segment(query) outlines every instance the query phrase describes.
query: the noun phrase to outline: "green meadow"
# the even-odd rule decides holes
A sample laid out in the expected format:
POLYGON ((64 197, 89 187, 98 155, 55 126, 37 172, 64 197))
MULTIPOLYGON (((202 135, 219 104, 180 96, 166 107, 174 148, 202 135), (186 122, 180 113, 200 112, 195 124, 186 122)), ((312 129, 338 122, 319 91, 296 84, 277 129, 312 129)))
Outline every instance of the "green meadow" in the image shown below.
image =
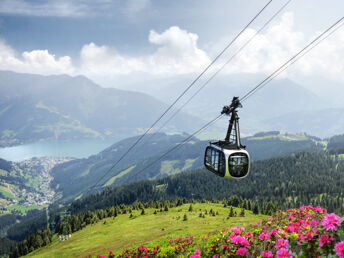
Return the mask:
MULTIPOLYGON (((157 210, 157 214, 154 214, 155 209, 150 208, 145 210, 145 214, 141 216, 141 211, 133 210, 131 215, 130 213, 118 215, 117 217, 104 219, 95 224, 86 226, 85 228, 72 234, 72 238, 63 242, 59 242, 57 235, 54 235, 53 242, 49 245, 39 249, 29 254, 30 257, 77 257, 96 256, 97 254, 106 255, 109 250, 113 250, 115 255, 126 249, 143 245, 150 247, 158 245, 162 246, 174 237, 183 237, 189 235, 199 235, 203 233, 213 232, 217 229, 230 228, 228 227, 246 225, 250 222, 256 222, 266 217, 263 215, 253 215, 251 211, 245 211, 245 217, 235 217, 227 218, 230 210, 229 207, 224 208, 222 203, 197 203, 192 205, 193 211, 189 211, 190 204, 185 204, 181 206, 171 208, 167 211, 163 211, 157 210), (212 209, 216 215, 214 216, 208 212, 212 209), (186 213, 187 220, 183 220, 186 213), (200 217, 201 212, 205 217, 200 217)), ((234 208, 239 216, 241 208, 234 208)))

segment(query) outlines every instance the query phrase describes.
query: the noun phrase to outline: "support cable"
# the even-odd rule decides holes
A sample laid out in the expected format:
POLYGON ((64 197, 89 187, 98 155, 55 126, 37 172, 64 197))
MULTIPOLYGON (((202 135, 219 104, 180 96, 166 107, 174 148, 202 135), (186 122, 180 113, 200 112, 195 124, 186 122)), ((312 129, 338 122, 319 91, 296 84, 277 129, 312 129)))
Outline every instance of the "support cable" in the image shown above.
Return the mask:
MULTIPOLYGON (((267 84, 288 67, 294 63, 301 58, 321 42, 340 28, 343 24, 340 25, 327 35, 324 38, 323 36, 337 25, 343 20, 344 20, 344 16, 336 22, 327 29, 313 40, 305 47, 277 69, 272 73, 265 79, 250 91, 240 100, 241 102, 247 99, 248 97, 253 95, 257 90, 261 88, 267 84)), ((136 176, 170 153, 184 144, 193 137, 208 127, 218 119, 223 116, 223 113, 209 122, 201 128, 189 136, 180 143, 167 151, 155 160, 142 169, 137 172, 132 176, 136 176)))
POLYGON ((182 109, 203 89, 224 69, 247 45, 262 31, 263 31, 270 22, 288 5, 292 0, 289 0, 258 30, 254 35, 229 58, 226 63, 222 65, 220 69, 219 69, 201 86, 184 104, 171 115, 169 119, 165 121, 165 123, 156 130, 155 133, 150 136, 146 141, 147 142, 153 138, 155 134, 159 133, 182 109))
MULTIPOLYGON (((282 65, 266 78, 251 90, 240 99, 241 102, 245 101, 246 99, 252 95, 258 90, 262 88, 262 87, 266 85, 265 82, 266 82, 271 78, 285 67, 292 63, 297 57, 305 51, 311 46, 318 41, 321 37, 332 29, 337 25, 344 20, 344 16, 343 16, 327 29, 319 35, 308 44, 282 65)), ((336 30, 340 27, 338 27, 334 30, 336 30)))
POLYGON ((186 93, 206 72, 224 53, 237 39, 253 22, 267 7, 272 1, 273 0, 269 0, 267 4, 264 5, 264 6, 250 21, 232 40, 213 60, 194 80, 175 100, 158 118, 140 137, 136 140, 120 158, 115 162, 113 166, 112 165, 105 174, 98 180, 96 182, 88 191, 92 191, 100 181, 104 179, 107 174, 112 171, 127 154, 147 135, 150 131, 171 109, 186 93))

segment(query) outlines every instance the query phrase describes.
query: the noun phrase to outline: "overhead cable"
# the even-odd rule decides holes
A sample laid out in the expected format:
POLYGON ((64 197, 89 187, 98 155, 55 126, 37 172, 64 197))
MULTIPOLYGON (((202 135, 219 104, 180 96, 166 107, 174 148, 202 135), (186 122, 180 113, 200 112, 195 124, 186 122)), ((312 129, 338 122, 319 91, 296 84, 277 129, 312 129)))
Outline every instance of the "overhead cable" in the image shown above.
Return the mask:
MULTIPOLYGON (((166 122, 155 131, 155 134, 159 132, 177 115, 194 97, 212 81, 229 63, 247 46, 261 31, 265 29, 268 24, 292 1, 293 0, 289 0, 262 26, 259 30, 255 32, 253 36, 248 40, 245 43, 245 44, 240 47, 227 61, 200 87, 185 103, 171 115, 169 119, 165 121, 166 122)), ((154 134, 152 134, 151 138, 148 139, 152 138, 154 134)))
POLYGON ((171 109, 186 93, 208 70, 225 52, 236 40, 252 23, 267 7, 272 1, 273 0, 269 0, 267 4, 264 5, 264 6, 250 21, 232 40, 213 60, 193 81, 175 100, 158 118, 144 133, 140 136, 114 164, 114 165, 110 167, 110 168, 89 190, 93 190, 98 183, 105 178, 106 175, 114 169, 125 156, 146 136, 151 130, 171 109))
MULTIPOLYGON (((332 29, 339 24, 344 20, 344 16, 338 20, 332 25, 327 29, 319 35, 308 44, 282 65, 266 78, 251 90, 240 99, 241 102, 245 101, 248 98, 258 90, 267 84, 264 83, 266 82, 276 74, 291 63, 300 55, 304 52, 311 46, 315 43, 322 37, 332 29)), ((336 30, 340 27, 336 27, 338 28, 334 30, 336 30)))
MULTIPOLYGON (((256 92, 259 87, 263 87, 273 79, 285 69, 292 64, 298 60, 322 41, 333 33, 340 28, 343 24, 340 25, 327 35, 323 39, 322 37, 337 25, 344 20, 344 17, 341 18, 313 40, 300 51, 291 58, 277 69, 265 79, 250 91, 240 100, 241 102, 245 100, 250 96, 256 92), (306 53, 305 51, 308 49, 306 53)), ((179 144, 170 149, 153 161, 132 176, 136 176, 148 168, 179 147, 184 144, 188 141, 193 137, 208 127, 222 116, 221 114, 196 131, 185 139, 179 144)))

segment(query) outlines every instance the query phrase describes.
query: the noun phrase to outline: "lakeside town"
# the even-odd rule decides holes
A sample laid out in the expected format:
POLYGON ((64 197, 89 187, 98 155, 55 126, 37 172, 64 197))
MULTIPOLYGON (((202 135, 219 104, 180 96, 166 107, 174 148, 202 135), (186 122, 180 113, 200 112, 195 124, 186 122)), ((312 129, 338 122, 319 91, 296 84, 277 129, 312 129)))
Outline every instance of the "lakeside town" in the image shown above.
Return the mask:
POLYGON ((10 173, 13 178, 20 177, 15 183, 12 179, 11 183, 0 180, 0 185, 2 192, 8 192, 5 196, 0 197, 0 212, 10 211, 12 213, 21 213, 20 208, 31 207, 39 208, 47 206, 53 202, 55 195, 55 191, 49 186, 53 178, 50 171, 57 165, 72 160, 72 158, 50 157, 42 157, 40 158, 33 158, 16 163, 12 162, 12 172, 10 173))

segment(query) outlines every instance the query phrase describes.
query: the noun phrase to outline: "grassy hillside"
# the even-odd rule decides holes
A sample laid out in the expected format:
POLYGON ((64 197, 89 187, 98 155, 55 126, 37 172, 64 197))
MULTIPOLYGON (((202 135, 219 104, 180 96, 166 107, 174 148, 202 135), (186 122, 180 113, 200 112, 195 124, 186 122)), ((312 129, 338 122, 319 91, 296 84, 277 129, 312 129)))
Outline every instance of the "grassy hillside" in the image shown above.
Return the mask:
POLYGON ((52 243, 29 254, 30 257, 95 257, 95 255, 109 255, 108 257, 217 257, 236 257, 240 256, 253 257, 332 257, 336 254, 341 258, 344 254, 344 218, 334 213, 329 213, 319 206, 313 207, 309 205, 284 211, 278 210, 268 217, 258 216, 253 215, 244 210, 240 211, 241 217, 221 217, 220 211, 226 213, 233 207, 225 207, 214 204, 193 204, 193 206, 185 204, 174 209, 151 214, 134 213, 128 218, 123 214, 114 218, 104 219, 73 234, 72 238, 61 243, 55 239, 52 243), (214 230, 208 231, 213 226, 221 227, 214 230), (184 214, 182 221, 180 214, 184 214), (206 212, 211 209, 211 214, 206 212), (201 213, 197 218, 197 212, 201 213))
MULTIPOLYGON (((191 139, 190 141, 163 158, 148 169, 143 171, 140 171, 168 150, 185 139, 187 135, 168 135, 162 133, 151 136, 150 134, 143 142, 145 142, 138 146, 109 173, 104 176, 112 166, 126 151, 137 138, 135 137, 126 139, 115 144, 96 155, 91 156, 87 159, 78 159, 55 167, 53 171, 54 180, 53 185, 56 191, 62 194, 61 202, 66 201, 71 201, 80 196, 100 178, 104 178, 97 184, 101 187, 104 186, 117 185, 147 179, 152 179, 164 177, 168 175, 175 174, 183 171, 192 170, 203 167, 203 160, 204 150, 209 141, 201 141, 196 138, 191 139)), ((247 145, 247 149, 250 153, 252 161, 259 160, 284 155, 301 151, 321 151, 325 148, 319 140, 308 136, 292 134, 282 134, 278 132, 268 132, 243 139, 243 144, 247 145)))
MULTIPOLYGON (((257 222, 266 216, 262 215, 253 215, 251 211, 245 211, 245 217, 232 217, 228 220, 229 207, 224 208, 222 204, 210 203, 198 203, 192 205, 193 211, 189 212, 190 203, 177 207, 171 208, 167 211, 158 212, 154 214, 155 209, 145 209, 145 215, 141 215, 141 211, 132 210, 133 218, 130 218, 130 213, 118 215, 116 218, 107 218, 102 220, 95 224, 86 226, 84 229, 73 234, 71 239, 60 243, 55 235, 53 243, 48 246, 39 249, 28 255, 30 257, 84 257, 88 255, 105 254, 110 250, 114 250, 117 254, 128 248, 130 248, 140 245, 144 245, 151 247, 161 244, 174 237, 183 237, 187 235, 197 235, 236 225, 246 225, 250 222, 257 222), (203 219, 198 215, 205 212, 206 209, 208 214, 203 219), (210 209, 220 214, 214 216, 209 214, 210 209), (187 221, 183 220, 185 213, 187 216, 187 221)), ((238 215, 241 209, 234 208, 238 215)))

